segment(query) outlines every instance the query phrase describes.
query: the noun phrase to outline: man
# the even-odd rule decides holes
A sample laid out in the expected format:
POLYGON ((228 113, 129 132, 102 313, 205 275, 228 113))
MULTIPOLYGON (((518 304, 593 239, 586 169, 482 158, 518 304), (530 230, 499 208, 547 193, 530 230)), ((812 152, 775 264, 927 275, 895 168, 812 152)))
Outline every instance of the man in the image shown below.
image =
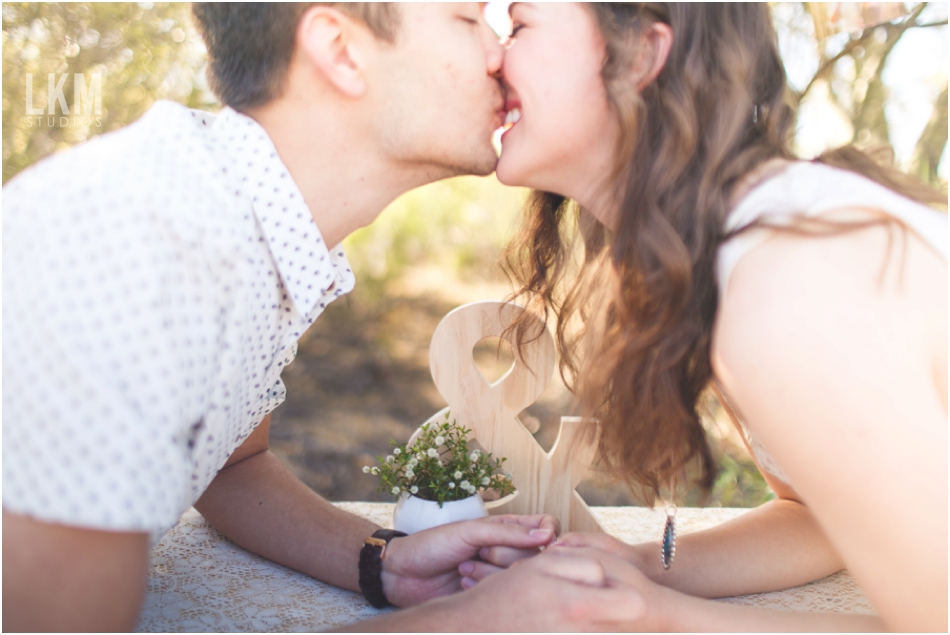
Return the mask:
MULTIPOLYGON (((505 116, 499 81, 502 50, 475 4, 337 5, 196 5, 195 14, 208 46, 211 84, 227 107, 216 117, 162 101, 128 128, 47 160, 21 174, 5 188, 4 231, 3 605, 6 630, 130 630, 135 625, 145 590, 149 547, 192 504, 220 531, 246 549, 332 584, 364 592, 373 603, 411 606, 452 593, 553 541, 558 521, 546 516, 471 521, 392 540, 380 564, 381 547, 364 544, 379 528, 332 506, 299 482, 268 449, 269 414, 285 397, 279 372, 295 356, 297 340, 329 302, 352 289, 353 277, 339 244, 350 232, 371 222, 398 195, 419 185, 458 174, 489 174, 497 161, 489 138, 505 116), (360 565, 360 552, 382 571, 360 565)), ((604 568, 563 559, 523 568, 496 584, 480 584, 477 603, 437 603, 385 618, 371 628, 460 629, 474 624, 459 607, 513 619, 526 614, 509 591, 534 579, 537 603, 585 597, 586 589, 557 576, 606 585, 604 568)), ((573 618, 586 619, 598 600, 589 597, 573 618)))

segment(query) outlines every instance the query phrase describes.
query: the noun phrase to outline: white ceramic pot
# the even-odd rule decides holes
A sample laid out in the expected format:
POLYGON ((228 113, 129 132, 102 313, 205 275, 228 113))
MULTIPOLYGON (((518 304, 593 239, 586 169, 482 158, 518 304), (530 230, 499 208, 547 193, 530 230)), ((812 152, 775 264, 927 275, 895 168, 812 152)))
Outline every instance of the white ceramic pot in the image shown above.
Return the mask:
POLYGON ((410 534, 441 525, 459 521, 476 519, 488 516, 488 512, 483 501, 477 494, 461 500, 444 502, 441 509, 436 501, 429 501, 403 493, 396 505, 393 518, 393 529, 410 534))

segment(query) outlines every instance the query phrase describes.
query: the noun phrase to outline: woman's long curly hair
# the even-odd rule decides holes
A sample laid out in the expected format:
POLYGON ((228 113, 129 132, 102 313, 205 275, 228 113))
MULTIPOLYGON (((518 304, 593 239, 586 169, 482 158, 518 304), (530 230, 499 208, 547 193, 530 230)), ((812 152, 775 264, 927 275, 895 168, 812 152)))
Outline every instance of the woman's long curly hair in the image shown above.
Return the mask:
MULTIPOLYGON (((719 297, 714 264, 721 243, 731 191, 753 168, 772 158, 794 158, 788 148, 796 117, 787 100, 786 78, 768 8, 762 3, 585 3, 592 13, 607 49, 602 74, 610 103, 621 124, 614 181, 620 210, 613 234, 565 197, 538 191, 530 194, 522 227, 504 254, 508 271, 522 286, 512 297, 547 318, 554 312, 562 376, 577 394, 585 412, 599 420, 600 456, 606 467, 652 504, 659 491, 696 461, 696 483, 708 493, 714 482, 716 469, 696 405, 711 379, 710 342, 719 297), (646 53, 637 47, 642 35, 656 20, 670 25, 674 40, 662 73, 640 93, 630 87, 630 71, 646 53), (583 250, 576 249, 576 235, 582 238, 583 250)), ((929 200, 934 194, 892 170, 881 168, 853 149, 840 149, 818 160, 865 174, 905 194, 929 200)), ((527 320, 513 326, 518 342, 537 336, 527 320)))

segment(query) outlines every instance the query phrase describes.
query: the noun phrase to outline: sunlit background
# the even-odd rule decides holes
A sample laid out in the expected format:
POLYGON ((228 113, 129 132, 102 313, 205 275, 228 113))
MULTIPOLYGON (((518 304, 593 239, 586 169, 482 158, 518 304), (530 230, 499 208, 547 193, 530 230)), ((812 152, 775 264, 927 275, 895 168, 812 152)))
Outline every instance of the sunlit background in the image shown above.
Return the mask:
MULTIPOLYGON (((496 262, 515 225, 524 192, 500 185, 494 178, 462 177, 430 185, 402 196, 370 227, 351 235, 344 243, 359 280, 355 292, 335 303, 301 341, 297 360, 284 371, 289 400, 275 412, 270 442, 304 482, 332 500, 387 500, 361 468, 387 449, 389 438, 404 442, 419 423, 444 406, 428 372, 428 343, 436 324, 451 308, 472 300, 505 298, 510 289, 496 262)), ((43 157, 134 121, 157 99, 169 99, 212 112, 220 107, 206 85, 204 47, 191 22, 189 5, 172 3, 93 3, 49 4, 3 3, 3 183, 43 157), (27 114, 27 76, 31 77, 33 108, 45 105, 50 73, 102 77, 100 117, 39 118, 27 114)), ((795 149, 804 158, 845 143, 891 151, 897 167, 947 191, 947 3, 770 3, 789 77, 790 97, 800 110, 795 149)), ((734 431, 717 420, 717 405, 710 401, 708 425, 723 467, 711 505, 754 506, 771 496, 734 431)), ((571 412, 572 398, 555 377, 550 388, 522 417, 536 419, 541 445, 551 447, 560 416, 571 412)), ((580 487, 590 504, 631 504, 627 491, 595 475, 580 487)), ((488 342, 476 349, 476 360, 487 375, 497 375, 506 363, 488 342)), ((507 33, 507 2, 489 2, 485 14, 501 37, 507 33)), ((75 103, 72 78, 63 87, 67 104, 75 103)))

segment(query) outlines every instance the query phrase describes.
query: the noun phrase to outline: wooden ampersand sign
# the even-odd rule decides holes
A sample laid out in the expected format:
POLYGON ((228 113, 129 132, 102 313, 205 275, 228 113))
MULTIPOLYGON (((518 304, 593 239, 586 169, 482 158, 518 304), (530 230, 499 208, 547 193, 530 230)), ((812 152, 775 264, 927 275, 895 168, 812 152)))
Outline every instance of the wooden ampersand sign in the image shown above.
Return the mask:
POLYGON ((474 364, 473 349, 478 342, 487 337, 505 337, 505 330, 525 310, 516 304, 487 301, 464 305, 447 314, 435 330, 430 347, 430 367, 436 387, 450 406, 433 416, 429 421, 443 420, 447 409, 460 425, 472 430, 472 436, 493 456, 507 458, 504 468, 511 473, 517 492, 512 496, 487 504, 491 513, 537 514, 549 513, 559 517, 564 531, 602 531, 590 510, 575 489, 587 472, 596 450, 596 434, 591 426, 580 417, 563 417, 557 440, 549 453, 545 451, 518 418, 518 414, 538 398, 549 383, 555 360, 555 351, 552 337, 538 320, 541 336, 523 346, 521 358, 513 342, 507 341, 515 351, 515 360, 511 370, 491 385, 474 364))

